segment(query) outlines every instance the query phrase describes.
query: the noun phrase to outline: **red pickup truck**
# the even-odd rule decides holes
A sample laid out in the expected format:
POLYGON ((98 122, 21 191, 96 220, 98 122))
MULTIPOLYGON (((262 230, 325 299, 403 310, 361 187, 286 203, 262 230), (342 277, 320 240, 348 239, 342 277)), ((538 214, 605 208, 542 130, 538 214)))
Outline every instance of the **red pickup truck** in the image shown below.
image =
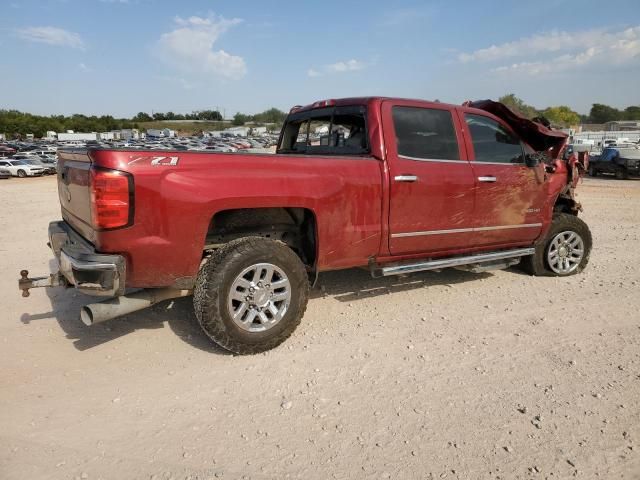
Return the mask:
POLYGON ((60 271, 48 277, 30 278, 25 270, 19 283, 25 297, 33 287, 66 285, 88 294, 112 297, 82 308, 81 319, 88 325, 144 308, 160 300, 193 294, 196 317, 207 335, 219 345, 237 354, 262 352, 280 344, 296 329, 306 309, 309 289, 321 271, 366 266, 375 277, 454 267, 476 272, 509 267, 519 262, 530 274, 564 276, 579 273, 588 263, 592 240, 588 226, 576 216, 581 209, 573 193, 585 165, 566 148, 567 135, 516 115, 502 104, 490 101, 467 102, 462 106, 416 100, 374 97, 322 101, 292 109, 283 126, 276 154, 239 154, 121 149, 88 149, 59 152, 58 185, 63 220, 50 223, 49 244, 59 261, 60 271))

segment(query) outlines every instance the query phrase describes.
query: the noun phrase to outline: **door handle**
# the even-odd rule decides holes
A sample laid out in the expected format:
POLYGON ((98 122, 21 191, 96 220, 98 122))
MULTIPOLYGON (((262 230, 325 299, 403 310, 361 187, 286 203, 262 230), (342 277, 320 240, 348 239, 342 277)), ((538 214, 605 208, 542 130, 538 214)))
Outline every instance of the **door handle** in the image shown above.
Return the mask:
POLYGON ((495 183, 497 180, 498 179, 494 176, 481 176, 477 178, 479 182, 490 183, 495 183))
POLYGON ((418 177, 415 175, 398 175, 393 178, 397 182, 414 182, 418 180, 418 177))

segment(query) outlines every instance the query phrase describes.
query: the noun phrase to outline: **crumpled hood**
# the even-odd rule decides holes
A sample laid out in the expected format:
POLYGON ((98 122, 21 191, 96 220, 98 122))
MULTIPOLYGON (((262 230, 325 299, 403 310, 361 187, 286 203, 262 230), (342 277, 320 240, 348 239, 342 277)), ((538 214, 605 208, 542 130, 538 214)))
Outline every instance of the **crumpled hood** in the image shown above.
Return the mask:
POLYGON ((546 127, 540 123, 528 119, 512 111, 508 107, 501 103, 490 100, 466 101, 464 105, 486 111, 502 119, 526 142, 537 151, 545 151, 551 148, 557 148, 558 152, 566 142, 568 137, 566 133, 546 127))

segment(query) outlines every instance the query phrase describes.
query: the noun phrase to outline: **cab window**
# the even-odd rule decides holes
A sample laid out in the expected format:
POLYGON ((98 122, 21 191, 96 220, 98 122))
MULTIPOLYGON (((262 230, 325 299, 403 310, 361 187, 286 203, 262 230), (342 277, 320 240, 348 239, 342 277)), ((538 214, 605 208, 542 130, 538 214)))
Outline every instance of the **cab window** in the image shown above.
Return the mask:
POLYGON ((290 114, 283 130, 277 153, 295 153, 307 155, 317 154, 322 155, 344 155, 365 154, 369 152, 368 138, 366 124, 366 106, 342 106, 317 109, 290 114))
POLYGON ((392 112, 397 144, 398 155, 415 159, 459 160, 459 149, 451 112, 446 110, 398 106, 394 106, 392 112))
POLYGON ((513 164, 524 163, 523 149, 520 140, 501 125, 493 119, 481 115, 469 114, 465 114, 465 119, 468 126, 475 154, 475 162, 513 164))

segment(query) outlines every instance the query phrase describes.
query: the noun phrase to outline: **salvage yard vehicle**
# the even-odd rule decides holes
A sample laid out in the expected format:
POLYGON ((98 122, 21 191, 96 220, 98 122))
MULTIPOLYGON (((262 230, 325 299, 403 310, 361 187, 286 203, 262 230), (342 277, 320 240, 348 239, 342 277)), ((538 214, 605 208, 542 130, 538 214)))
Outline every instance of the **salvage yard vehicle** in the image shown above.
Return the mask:
POLYGON ((618 179, 626 179, 640 176, 640 149, 634 147, 630 148, 606 147, 600 155, 589 161, 588 172, 590 176, 594 177, 600 174, 612 174, 618 179))
POLYGON ((41 166, 31 165, 21 160, 6 159, 2 159, 0 162, 0 168, 6 169, 10 172, 12 176, 17 176, 22 178, 29 176, 40 176, 45 173, 45 169, 41 166))
POLYGON ((63 220, 50 223, 49 244, 59 262, 59 273, 32 279, 24 269, 18 284, 26 297, 32 287, 69 285, 86 294, 112 297, 81 308, 81 319, 87 326, 144 308, 162 300, 192 294, 196 317, 203 330, 215 343, 236 354, 251 354, 272 349, 289 337, 299 324, 307 306, 309 291, 319 272, 357 267, 367 267, 373 276, 386 276, 452 267, 474 272, 507 268, 518 263, 530 274, 562 277, 580 273, 588 263, 593 238, 586 224, 577 216, 581 208, 573 193, 585 166, 567 148, 567 135, 516 115, 502 104, 486 100, 459 106, 427 101, 375 97, 323 101, 292 109, 283 126, 276 154, 230 154, 206 152, 91 148, 59 151, 58 191, 63 220))

